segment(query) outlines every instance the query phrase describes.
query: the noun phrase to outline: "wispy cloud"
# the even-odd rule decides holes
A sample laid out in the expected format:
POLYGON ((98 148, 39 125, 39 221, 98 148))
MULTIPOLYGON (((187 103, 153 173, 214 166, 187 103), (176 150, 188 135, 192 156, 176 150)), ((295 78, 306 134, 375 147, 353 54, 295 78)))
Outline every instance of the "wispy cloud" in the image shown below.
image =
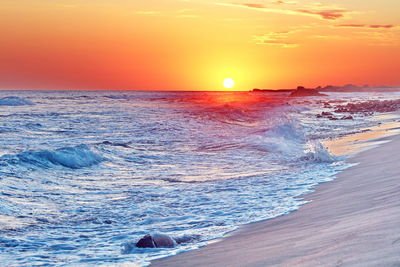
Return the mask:
POLYGON ((290 15, 295 15, 299 13, 292 10, 286 9, 269 8, 263 5, 259 4, 238 3, 217 3, 218 5, 225 6, 237 7, 246 8, 257 10, 264 12, 271 13, 285 14, 290 15))
POLYGON ((277 6, 285 5, 290 4, 295 5, 298 3, 296 2, 275 1, 277 2, 272 2, 271 6, 255 3, 217 3, 218 5, 238 7, 252 9, 264 12, 291 15, 303 15, 315 17, 326 20, 336 20, 343 17, 345 13, 350 12, 347 10, 338 8, 334 9, 325 9, 330 6, 321 6, 310 8, 302 8, 295 6, 288 7, 284 8, 277 8, 277 6))
POLYGON ((253 36, 253 42, 260 45, 270 45, 279 46, 285 48, 294 48, 299 46, 299 44, 294 42, 291 42, 289 39, 290 35, 296 31, 285 31, 283 32, 271 32, 261 35, 253 36))
POLYGON ((261 43, 257 43, 259 44, 270 45, 275 45, 285 48, 294 48, 299 46, 299 44, 293 43, 287 43, 279 41, 274 41, 266 40, 261 43))
POLYGON ((389 24, 387 25, 379 25, 375 24, 371 25, 363 24, 340 24, 342 25, 337 25, 334 27, 351 28, 362 28, 379 29, 390 29, 395 27, 397 26, 389 24))
POLYGON ((279 5, 286 5, 297 4, 297 2, 295 1, 283 1, 280 0, 272 2, 272 4, 279 5))
MULTIPOLYGON (((400 27, 398 25, 388 24, 370 24, 352 23, 348 24, 333 25, 337 29, 341 28, 351 30, 351 37, 352 39, 356 38, 362 40, 366 40, 365 44, 366 43, 371 46, 398 46, 400 39, 400 30, 399 32, 400 27)), ((348 34, 345 35, 348 36, 348 34)))
POLYGON ((232 3, 232 5, 237 5, 250 8, 263 9, 265 8, 265 6, 261 4, 244 3, 242 3, 236 4, 232 3))
POLYGON ((345 36, 341 35, 337 35, 331 34, 327 35, 319 34, 320 35, 315 35, 309 36, 314 39, 316 38, 320 39, 324 39, 329 40, 327 39, 340 40, 348 40, 352 38, 345 36))
POLYGON ((300 9, 295 11, 299 12, 304 13, 306 14, 319 16, 323 19, 330 20, 335 20, 343 17, 344 15, 347 11, 343 9, 329 10, 314 10, 300 9))
POLYGON ((297 5, 297 2, 291 1, 292 2, 280 1, 276 1, 271 3, 269 6, 261 4, 253 3, 216 3, 219 5, 228 6, 239 7, 257 10, 262 12, 275 13, 289 15, 299 15, 310 16, 326 20, 336 20, 341 18, 350 11, 342 8, 332 8, 332 6, 322 5, 318 5, 314 4, 310 6, 306 7, 301 7, 297 5), (279 7, 284 5, 286 7, 279 7))

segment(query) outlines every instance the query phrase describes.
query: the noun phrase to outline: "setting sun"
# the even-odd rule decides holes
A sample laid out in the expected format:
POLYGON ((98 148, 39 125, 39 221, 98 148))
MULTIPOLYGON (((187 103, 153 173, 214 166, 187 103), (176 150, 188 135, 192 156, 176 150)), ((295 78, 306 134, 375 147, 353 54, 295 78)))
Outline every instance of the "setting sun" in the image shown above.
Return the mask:
POLYGON ((234 87, 235 83, 233 79, 231 78, 226 78, 223 83, 224 87, 230 89, 234 87))

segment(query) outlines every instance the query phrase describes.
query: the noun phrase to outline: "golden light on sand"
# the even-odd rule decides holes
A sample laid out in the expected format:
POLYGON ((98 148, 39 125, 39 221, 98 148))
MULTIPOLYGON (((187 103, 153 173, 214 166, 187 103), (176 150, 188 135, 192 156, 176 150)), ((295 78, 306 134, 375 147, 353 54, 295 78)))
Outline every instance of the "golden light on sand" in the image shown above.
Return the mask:
POLYGON ((226 78, 225 80, 224 78, 223 84, 225 88, 230 89, 234 87, 235 83, 233 79, 231 78, 226 78))

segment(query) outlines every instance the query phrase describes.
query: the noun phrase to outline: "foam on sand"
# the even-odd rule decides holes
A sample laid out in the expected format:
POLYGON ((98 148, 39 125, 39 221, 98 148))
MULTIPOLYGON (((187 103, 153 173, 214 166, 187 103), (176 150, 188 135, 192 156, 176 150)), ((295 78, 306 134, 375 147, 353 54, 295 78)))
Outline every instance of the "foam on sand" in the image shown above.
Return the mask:
POLYGON ((307 195, 305 199, 311 201, 296 212, 266 221, 247 225, 237 232, 219 242, 214 243, 198 250, 185 253, 169 258, 154 261, 152 266, 303 266, 397 266, 399 262, 400 237, 398 223, 400 219, 400 197, 398 190, 400 171, 398 164, 400 157, 397 152, 400 145, 400 136, 396 136, 394 141, 371 150, 362 152, 354 157, 351 161, 360 163, 340 173, 335 181, 319 185, 314 193, 307 195))

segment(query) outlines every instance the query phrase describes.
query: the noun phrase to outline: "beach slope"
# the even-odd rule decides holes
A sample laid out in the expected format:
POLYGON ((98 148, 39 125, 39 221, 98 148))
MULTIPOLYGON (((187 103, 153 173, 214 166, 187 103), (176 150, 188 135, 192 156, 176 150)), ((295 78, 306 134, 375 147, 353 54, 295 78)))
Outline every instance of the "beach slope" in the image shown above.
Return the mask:
POLYGON ((400 266, 400 136, 396 136, 389 142, 381 146, 361 153, 352 158, 352 162, 361 163, 338 174, 335 181, 319 185, 314 192, 305 196, 310 202, 291 214, 260 222, 247 225, 223 239, 200 249, 180 254, 175 256, 154 261, 151 266, 335 266, 400 266))

